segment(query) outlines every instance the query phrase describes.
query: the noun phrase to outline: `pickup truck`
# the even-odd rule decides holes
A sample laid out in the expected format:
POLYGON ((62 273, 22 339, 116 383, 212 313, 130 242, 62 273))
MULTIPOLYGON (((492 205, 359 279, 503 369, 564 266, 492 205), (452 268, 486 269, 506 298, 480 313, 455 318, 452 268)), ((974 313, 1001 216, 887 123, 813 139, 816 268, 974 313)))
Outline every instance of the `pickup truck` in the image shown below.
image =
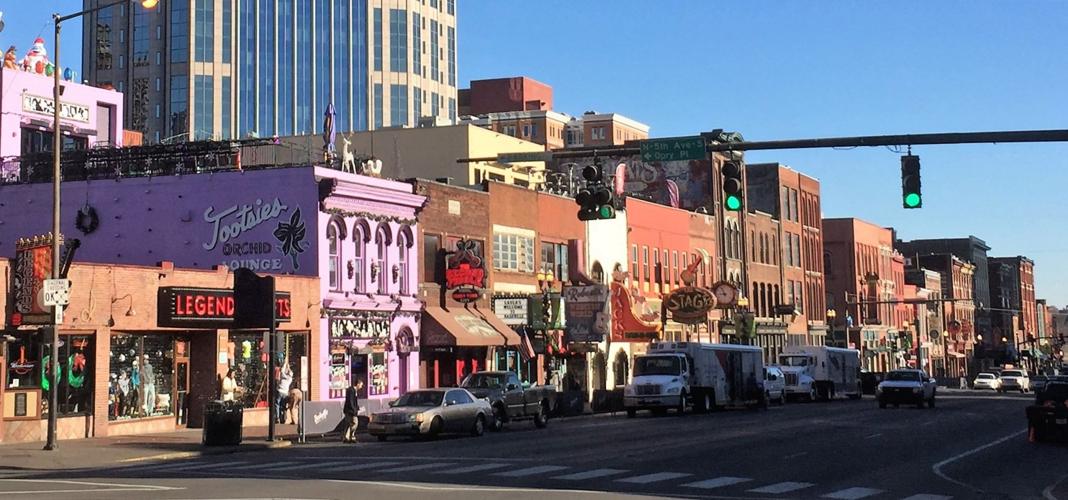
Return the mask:
POLYGON ((880 408, 886 408, 888 404, 892 404, 896 407, 902 404, 915 404, 919 408, 923 408, 925 404, 930 408, 935 408, 936 382, 923 371, 914 369, 899 369, 889 372, 885 380, 879 384, 876 390, 876 396, 880 408))
POLYGON ((507 422, 527 419, 532 419, 536 427, 541 428, 546 427, 556 392, 554 386, 540 386, 524 387, 515 373, 506 371, 484 371, 472 373, 460 385, 479 398, 488 400, 493 410, 493 417, 487 428, 494 431, 501 430, 507 422))

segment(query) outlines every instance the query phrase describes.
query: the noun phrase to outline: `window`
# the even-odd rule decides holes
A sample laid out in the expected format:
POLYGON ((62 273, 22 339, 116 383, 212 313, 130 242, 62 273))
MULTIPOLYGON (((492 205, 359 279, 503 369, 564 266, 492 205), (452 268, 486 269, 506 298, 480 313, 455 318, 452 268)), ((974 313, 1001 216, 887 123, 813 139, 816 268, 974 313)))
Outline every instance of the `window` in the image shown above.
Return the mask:
POLYGON ((173 381, 175 344, 174 336, 166 335, 133 335, 120 334, 111 336, 109 367, 109 421, 169 415, 173 415, 175 404, 180 402, 175 394, 173 381))
POLYGON ((228 139, 232 137, 231 127, 232 121, 232 104, 231 99, 232 93, 230 76, 223 76, 221 87, 221 124, 220 137, 224 139, 228 139))
POLYGON ((378 285, 377 292, 383 295, 388 294, 389 273, 388 258, 389 233, 385 226, 380 226, 376 234, 375 242, 377 247, 378 259, 377 263, 378 267, 377 279, 378 285))
POLYGON ((383 85, 377 82, 374 86, 374 121, 375 129, 381 129, 383 126, 383 85))
POLYGON ((189 83, 187 75, 180 74, 172 76, 168 90, 170 97, 170 124, 169 135, 173 136, 186 133, 188 132, 188 89, 189 83))
POLYGON ((170 26, 170 62, 175 63, 187 62, 189 46, 188 42, 189 34, 189 8, 190 2, 177 1, 175 2, 170 2, 170 14, 169 18, 170 26))
POLYGON ((446 0, 447 4, 447 13, 450 15, 455 15, 455 0, 446 0))
POLYGON ((524 125, 523 126, 523 138, 530 138, 531 136, 531 126, 530 124, 526 124, 524 125))
POLYGON ((440 82, 440 70, 439 61, 440 57, 439 52, 439 39, 440 35, 439 24, 436 20, 432 20, 430 32, 431 44, 430 56, 431 64, 431 78, 435 81, 440 82))
POLYGON ((408 89, 406 85, 402 85, 392 84, 390 88, 391 92, 390 98, 391 102, 391 126, 408 126, 408 89))
POLYGON ((412 13, 412 46, 413 66, 412 71, 418 75, 423 76, 422 65, 422 52, 421 48, 423 43, 421 33, 421 18, 419 13, 412 13))
POLYGON ((358 221, 353 228, 352 237, 354 244, 353 258, 351 262, 352 272, 352 277, 354 280, 354 291, 358 293, 365 291, 364 273, 365 265, 365 257, 367 238, 367 229, 364 223, 358 221))
POLYGON ((456 85, 456 52, 455 29, 454 27, 448 27, 447 32, 447 59, 448 83, 451 87, 456 85))
POLYGON ((383 47, 383 17, 382 8, 375 8, 373 12, 373 40, 374 48, 373 63, 375 71, 382 71, 383 47))
MULTIPOLYGON (((673 263, 672 270, 672 281, 675 285, 679 285, 680 264, 678 251, 672 251, 672 259, 673 263)), ((682 253, 685 255, 685 252, 682 253)))
MULTIPOLYGON (((200 62, 211 62, 214 58, 213 42, 214 24, 214 0, 196 0, 195 11, 195 61, 200 62)), ((138 14, 147 10, 145 9, 137 9, 138 14)), ((135 31, 137 37, 142 36, 138 33, 145 30, 135 31)))
POLYGON ((639 268, 639 260, 638 245, 632 245, 631 254, 631 279, 636 280, 640 279, 639 268))
POLYGON ((212 75, 194 75, 194 100, 195 108, 193 138, 197 139, 209 139, 213 136, 214 101, 212 75))
POLYGON ((512 234, 494 232, 494 247, 493 256, 495 269, 520 272, 534 272, 534 241, 531 237, 512 234))
POLYGON ((336 291, 340 290, 340 286, 341 281, 339 273, 341 268, 340 261, 340 254, 338 232, 334 224, 330 224, 327 228, 326 236, 328 240, 328 257, 329 261, 328 268, 328 280, 330 289, 336 291))
POLYGON ((605 127, 593 127, 591 130, 591 138, 594 140, 601 140, 605 139, 605 127))
POLYGON ((651 277, 650 272, 650 263, 649 248, 646 246, 642 246, 642 256, 643 260, 642 271, 642 280, 646 282, 650 281, 651 277))
POLYGON ((503 134, 515 137, 516 135, 516 126, 514 125, 505 125, 503 128, 503 134))
POLYGON ((399 9, 390 9, 390 71, 395 72, 408 72, 407 54, 408 46, 408 34, 407 11, 399 9))
POLYGON ((409 279, 409 259, 410 243, 407 231, 403 230, 398 233, 397 239, 398 257, 399 279, 399 294, 406 295, 410 294, 409 279))
MULTIPOLYGON (((221 35, 222 57, 222 63, 231 63, 232 27, 232 8, 233 0, 222 0, 222 31, 221 35)), ((211 36, 209 33, 209 44, 211 36)))
POLYGON ((418 125, 418 121, 422 116, 422 94, 421 89, 417 87, 413 87, 413 111, 414 123, 412 124, 418 125))
POLYGON ((423 234, 423 282, 440 282, 442 277, 439 273, 441 242, 440 236, 435 234, 423 234))
POLYGON ((431 110, 429 116, 437 117, 439 112, 440 102, 440 98, 438 92, 431 92, 431 110))
POLYGON ((568 249, 566 244, 553 243, 549 242, 542 242, 541 252, 542 268, 542 272, 552 272, 556 281, 566 281, 568 278, 568 249))

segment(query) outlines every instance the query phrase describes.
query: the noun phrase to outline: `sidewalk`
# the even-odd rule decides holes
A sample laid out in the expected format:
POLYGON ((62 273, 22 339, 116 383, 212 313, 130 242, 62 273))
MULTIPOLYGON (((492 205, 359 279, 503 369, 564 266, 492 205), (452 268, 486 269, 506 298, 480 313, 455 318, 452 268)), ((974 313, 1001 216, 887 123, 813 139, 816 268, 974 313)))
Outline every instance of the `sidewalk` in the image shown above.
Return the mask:
POLYGON ((289 447, 297 440, 296 425, 279 425, 276 429, 276 442, 266 442, 267 427, 244 428, 242 444, 235 446, 202 446, 202 429, 191 429, 165 433, 64 440, 59 441, 57 450, 43 451, 44 442, 0 444, 0 471, 8 470, 29 471, 109 466, 159 460, 171 460, 209 455, 261 451, 274 448, 289 447))

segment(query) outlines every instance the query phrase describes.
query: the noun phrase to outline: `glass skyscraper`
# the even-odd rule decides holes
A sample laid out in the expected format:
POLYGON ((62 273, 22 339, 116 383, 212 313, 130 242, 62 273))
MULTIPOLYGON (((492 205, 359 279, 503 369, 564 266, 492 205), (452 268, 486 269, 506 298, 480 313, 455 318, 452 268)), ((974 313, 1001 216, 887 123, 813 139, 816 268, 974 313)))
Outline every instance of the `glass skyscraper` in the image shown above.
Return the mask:
MULTIPOLYGON (((324 109, 332 102, 336 110, 338 132, 417 125, 422 117, 456 118, 456 0, 165 0, 148 12, 135 3, 118 5, 85 17, 83 73, 95 85, 110 84, 123 93, 127 128, 144 132, 146 142, 281 136, 320 133, 324 109)), ((108 0, 83 0, 85 9, 108 0)))

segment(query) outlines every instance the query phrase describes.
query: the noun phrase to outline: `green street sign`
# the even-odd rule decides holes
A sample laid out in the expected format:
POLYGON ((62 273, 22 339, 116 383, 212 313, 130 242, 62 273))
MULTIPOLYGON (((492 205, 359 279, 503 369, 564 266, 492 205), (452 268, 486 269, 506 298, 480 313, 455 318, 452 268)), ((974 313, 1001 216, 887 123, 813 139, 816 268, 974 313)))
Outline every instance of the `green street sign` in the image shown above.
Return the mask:
POLYGON ((652 139, 642 141, 640 145, 641 157, 643 162, 660 161, 677 161, 706 159, 708 155, 703 137, 695 136, 695 137, 652 139))

